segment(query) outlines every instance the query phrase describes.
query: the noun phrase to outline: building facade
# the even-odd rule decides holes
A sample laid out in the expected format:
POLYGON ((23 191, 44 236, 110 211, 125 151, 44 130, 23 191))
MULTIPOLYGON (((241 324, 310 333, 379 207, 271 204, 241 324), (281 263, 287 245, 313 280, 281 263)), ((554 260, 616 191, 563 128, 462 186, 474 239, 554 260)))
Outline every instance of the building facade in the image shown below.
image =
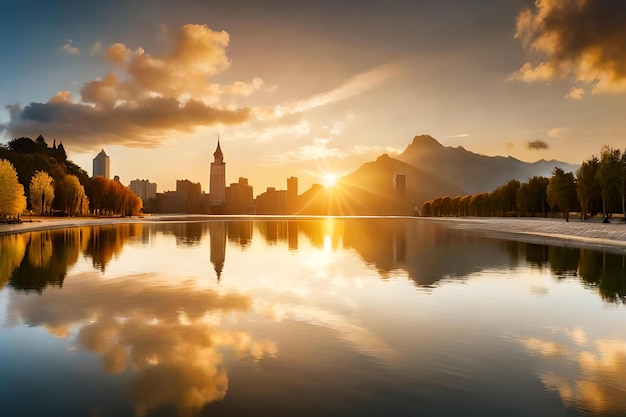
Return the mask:
POLYGON ((254 204, 253 187, 248 184, 248 180, 246 178, 240 177, 238 183, 233 183, 228 187, 226 189, 226 213, 231 214, 252 214, 254 209, 254 204))
POLYGON ((157 188, 157 184, 149 182, 149 180, 145 179, 135 179, 130 182, 129 187, 131 191, 136 195, 141 198, 145 205, 147 201, 152 198, 156 198, 157 188))
POLYGON ((110 159, 102 148, 100 152, 93 160, 93 177, 101 176, 106 179, 110 179, 110 159))
POLYGON ((298 209, 298 177, 291 177, 287 179, 287 209, 290 214, 294 214, 298 209))

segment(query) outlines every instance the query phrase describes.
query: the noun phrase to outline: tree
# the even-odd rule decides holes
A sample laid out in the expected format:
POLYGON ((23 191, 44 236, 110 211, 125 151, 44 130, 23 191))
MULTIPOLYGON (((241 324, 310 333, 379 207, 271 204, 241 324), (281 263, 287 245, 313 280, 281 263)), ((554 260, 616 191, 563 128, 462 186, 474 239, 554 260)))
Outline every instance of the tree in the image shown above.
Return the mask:
POLYGON ((529 191, 531 217, 534 217, 536 212, 541 212, 544 217, 547 217, 548 206, 547 197, 547 187, 549 183, 549 179, 545 177, 534 176, 528 181, 529 191))
POLYGON ((57 182, 57 194, 55 200, 55 206, 66 213, 70 216, 87 214, 88 210, 88 201, 87 204, 87 212, 84 211, 85 207, 86 199, 84 188, 80 183, 77 177, 73 175, 67 175, 57 182))
POLYGON ((9 161, 0 158, 0 215, 5 216, 19 215, 21 213, 26 209, 26 199, 23 186, 19 183, 16 171, 13 166, 9 161))
POLYGON ((597 173, 599 165, 599 161, 596 156, 592 156, 589 160, 584 161, 576 173, 577 185, 577 195, 581 208, 583 221, 587 219, 587 214, 594 215, 593 203, 601 194, 600 186, 598 182, 597 173))
POLYGON ((610 216, 613 212, 616 205, 616 201, 620 198, 622 192, 623 174, 621 159, 621 154, 620 150, 611 148, 607 146, 603 146, 601 150, 598 169, 596 173, 596 177, 601 188, 601 192, 603 209, 603 221, 607 223, 610 216))
POLYGON ((516 193, 516 205, 522 217, 525 217, 528 212, 530 211, 531 203, 529 188, 528 183, 522 183, 518 189, 516 193))
POLYGON ((565 173, 563 169, 555 167, 552 172, 549 184, 547 188, 547 195, 549 204, 554 209, 556 206, 562 214, 567 222, 569 221, 569 214, 576 200, 576 187, 573 172, 565 173))
POLYGON ((54 190, 52 177, 50 177, 46 171, 36 171, 30 181, 29 194, 30 201, 33 211, 42 215, 50 211, 54 197, 54 190))

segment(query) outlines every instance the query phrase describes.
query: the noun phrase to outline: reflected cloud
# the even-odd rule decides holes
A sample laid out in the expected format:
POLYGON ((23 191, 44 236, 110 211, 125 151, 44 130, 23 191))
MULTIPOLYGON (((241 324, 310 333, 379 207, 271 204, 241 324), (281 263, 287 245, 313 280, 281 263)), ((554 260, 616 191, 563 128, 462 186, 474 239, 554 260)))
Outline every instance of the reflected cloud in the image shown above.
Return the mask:
POLYGON ((130 392, 137 416, 143 416, 159 406, 172 406, 180 416, 197 415, 206 404, 224 398, 228 389, 228 377, 224 362, 224 355, 231 352, 238 357, 250 357, 254 360, 277 356, 277 345, 271 341, 256 340, 246 332, 221 330, 212 325, 210 317, 238 312, 243 313, 250 309, 252 303, 250 297, 234 293, 221 294, 214 290, 204 290, 189 284, 175 285, 156 275, 135 275, 99 282, 94 272, 73 277, 72 282, 57 292, 47 292, 36 298, 17 293, 11 296, 8 308, 9 316, 14 317, 14 325, 21 322, 33 326, 43 326, 55 337, 67 338, 73 336, 79 347, 100 355, 103 371, 113 374, 131 373, 130 392))
POLYGON ((534 338, 526 339, 520 342, 530 353, 537 354, 549 361, 541 368, 549 370, 538 376, 547 390, 558 392, 565 405, 596 414, 606 413, 619 414, 626 413, 626 394, 623 382, 626 378, 626 340, 616 339, 607 339, 589 340, 583 329, 556 329, 569 337, 569 345, 560 344, 553 341, 534 338), (559 370, 568 368, 572 362, 577 366, 573 374, 561 374, 559 370))

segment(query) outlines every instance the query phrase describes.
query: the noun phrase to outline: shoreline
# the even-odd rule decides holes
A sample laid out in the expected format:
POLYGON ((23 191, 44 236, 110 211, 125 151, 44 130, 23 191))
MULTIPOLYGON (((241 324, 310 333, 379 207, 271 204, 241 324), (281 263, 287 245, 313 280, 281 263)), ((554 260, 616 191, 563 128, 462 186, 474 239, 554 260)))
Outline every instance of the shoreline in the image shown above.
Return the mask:
MULTIPOLYGON (((568 222, 554 218, 490 218, 468 217, 457 218, 447 217, 399 217, 389 216, 389 218, 397 218, 414 219, 418 221, 431 221, 452 228, 489 237, 525 241, 529 243, 571 245, 589 247, 607 247, 626 251, 626 223, 618 219, 606 225, 596 218, 586 220, 572 219, 568 222)), ((0 224, 0 236, 38 231, 87 226, 138 223, 183 222, 221 220, 307 220, 325 218, 325 216, 292 216, 278 215, 274 216, 220 215, 155 215, 142 217, 97 217, 51 218, 32 217, 20 224, 0 224)), ((379 216, 366 216, 362 218, 379 218, 379 216)))
POLYGON ((473 218, 429 218, 438 223, 444 224, 451 228, 478 234, 488 237, 504 239, 512 239, 529 243, 568 246, 600 248, 608 248, 618 251, 626 251, 626 224, 620 219, 607 224, 596 218, 586 220, 572 219, 568 222, 562 219, 552 218, 473 218))

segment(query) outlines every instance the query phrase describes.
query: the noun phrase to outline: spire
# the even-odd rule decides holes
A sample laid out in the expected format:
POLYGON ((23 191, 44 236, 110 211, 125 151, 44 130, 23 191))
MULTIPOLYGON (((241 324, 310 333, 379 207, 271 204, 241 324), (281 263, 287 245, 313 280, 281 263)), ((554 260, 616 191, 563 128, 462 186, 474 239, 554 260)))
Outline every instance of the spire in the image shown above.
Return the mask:
POLYGON ((219 131, 218 133, 218 141, 216 149, 213 155, 215 159, 214 162, 217 163, 223 163, 223 154, 221 149, 219 135, 219 131))

